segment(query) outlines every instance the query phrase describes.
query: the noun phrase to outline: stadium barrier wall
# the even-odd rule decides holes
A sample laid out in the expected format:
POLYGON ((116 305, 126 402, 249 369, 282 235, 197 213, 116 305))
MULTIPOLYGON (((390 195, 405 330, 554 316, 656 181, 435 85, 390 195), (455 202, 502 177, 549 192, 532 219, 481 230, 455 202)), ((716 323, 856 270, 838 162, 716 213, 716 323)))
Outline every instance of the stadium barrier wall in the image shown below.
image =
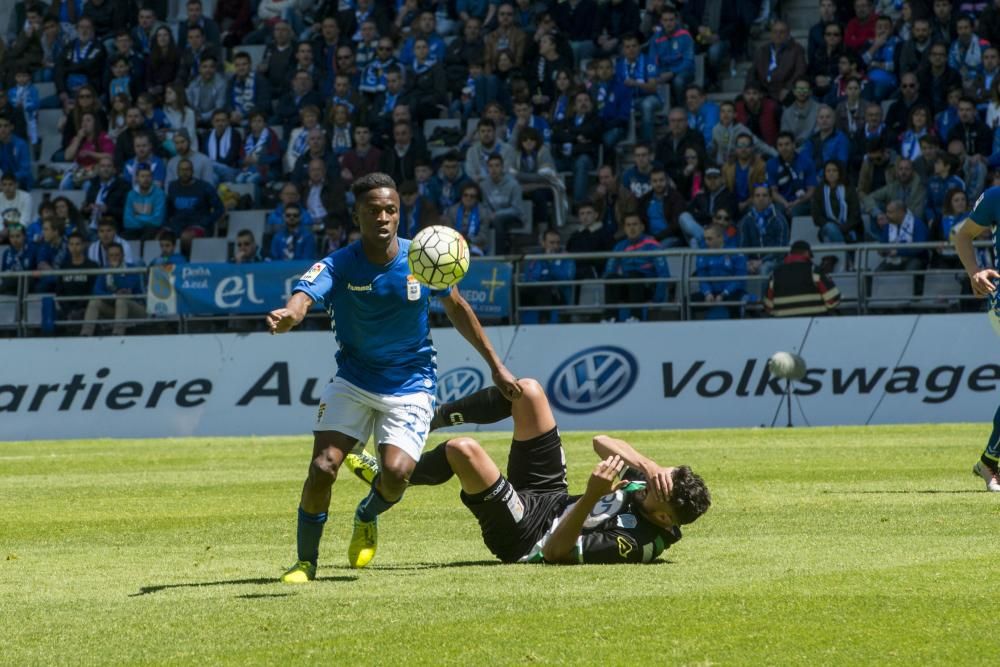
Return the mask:
MULTIPOLYGON (((985 314, 879 316, 775 320, 500 327, 488 329, 494 345, 515 375, 536 377, 546 387, 561 428, 596 431, 754 426, 784 423, 784 385, 767 371, 767 359, 778 349, 801 353, 810 370, 793 388, 793 420, 798 425, 839 425, 986 420, 995 411, 1000 379, 1000 364, 988 351, 994 339, 985 314)), ((150 437, 309 433, 321 391, 334 372, 334 338, 327 332, 305 332, 276 337, 263 334, 8 340, 0 385, 0 440, 118 437, 150 437)), ((452 400, 491 382, 488 368, 452 328, 433 332, 439 355, 439 400, 452 400)))

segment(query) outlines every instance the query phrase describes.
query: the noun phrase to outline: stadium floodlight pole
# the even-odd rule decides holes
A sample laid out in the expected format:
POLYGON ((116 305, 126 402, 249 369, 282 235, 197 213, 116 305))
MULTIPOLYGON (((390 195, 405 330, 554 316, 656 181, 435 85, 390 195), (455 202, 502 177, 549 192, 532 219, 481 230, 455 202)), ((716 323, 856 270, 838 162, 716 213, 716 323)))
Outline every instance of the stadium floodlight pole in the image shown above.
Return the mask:
MULTIPOLYGON (((771 374, 778 378, 785 380, 785 396, 787 419, 786 427, 790 428, 793 426, 791 408, 791 401, 793 381, 802 379, 806 373, 807 367, 803 358, 796 354, 780 351, 773 354, 768 362, 768 369, 771 374)), ((772 421, 772 428, 778 415, 774 414, 776 419, 772 421)))

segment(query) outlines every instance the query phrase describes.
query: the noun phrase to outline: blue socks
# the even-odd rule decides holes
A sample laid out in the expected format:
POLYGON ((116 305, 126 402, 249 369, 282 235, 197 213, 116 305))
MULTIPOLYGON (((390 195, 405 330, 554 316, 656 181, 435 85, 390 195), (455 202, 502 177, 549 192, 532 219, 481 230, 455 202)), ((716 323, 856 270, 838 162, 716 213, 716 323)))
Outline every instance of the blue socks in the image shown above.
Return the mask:
POLYGON ((298 551, 298 560, 307 561, 316 566, 318 558, 319 545, 327 518, 327 513, 311 514, 305 511, 300 506, 298 513, 297 545, 298 551))
POLYGON ((399 500, 391 502, 386 500, 376 489, 378 478, 376 477, 372 484, 371 489, 368 495, 358 506, 356 513, 356 518, 360 521, 369 523, 375 520, 377 516, 391 508, 399 500))

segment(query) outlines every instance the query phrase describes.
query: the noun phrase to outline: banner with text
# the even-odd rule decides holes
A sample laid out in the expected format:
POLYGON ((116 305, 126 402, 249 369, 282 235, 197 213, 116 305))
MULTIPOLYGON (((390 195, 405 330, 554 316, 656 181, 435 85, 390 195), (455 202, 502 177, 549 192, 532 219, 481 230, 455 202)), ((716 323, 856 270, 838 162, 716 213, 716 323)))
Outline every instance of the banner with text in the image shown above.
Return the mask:
MULTIPOLYGON (((980 315, 900 316, 779 320, 491 327, 487 331, 495 348, 515 375, 537 378, 546 389, 561 428, 593 431, 758 426, 784 420, 785 383, 769 374, 766 360, 778 349, 800 353, 809 367, 804 379, 791 385, 795 425, 838 425, 931 422, 988 421, 995 411, 1000 383, 1000 363, 989 351, 994 339, 987 319, 980 315)), ((9 340, 0 376, 0 440, 309 433, 322 389, 335 372, 335 340, 329 332, 299 332, 276 337, 263 334, 9 340)), ((452 401, 491 383, 489 368, 453 328, 434 330, 439 366, 438 401, 452 401)), ((503 423, 486 429, 510 428, 503 423)))
MULTIPOLYGON (((151 268, 147 300, 147 312, 157 316, 192 315, 260 314, 284 304, 301 276, 314 262, 289 261, 245 264, 207 263, 155 267, 151 268)), ((510 315, 512 265, 504 262, 489 260, 478 260, 471 263, 469 272, 460 284, 460 290, 478 316, 484 319, 500 319, 510 315)), ((437 299, 431 299, 431 309, 435 312, 444 312, 437 299)))

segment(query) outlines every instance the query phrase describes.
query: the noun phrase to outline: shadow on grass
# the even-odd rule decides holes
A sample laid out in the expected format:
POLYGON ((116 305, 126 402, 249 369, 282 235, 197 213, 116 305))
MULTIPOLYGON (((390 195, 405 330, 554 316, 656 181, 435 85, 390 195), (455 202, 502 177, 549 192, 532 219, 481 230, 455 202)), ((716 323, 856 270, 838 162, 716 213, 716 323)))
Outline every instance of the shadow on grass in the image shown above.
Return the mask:
POLYGON ((828 490, 822 491, 823 494, 838 495, 873 494, 873 495, 890 494, 938 494, 947 495, 970 494, 984 494, 982 490, 965 489, 961 490, 925 489, 914 489, 912 490, 870 490, 864 491, 860 490, 850 491, 834 491, 828 490))
MULTIPOLYGON (((187 583, 147 586, 141 587, 139 592, 128 596, 135 597, 147 595, 170 589, 239 585, 281 585, 277 578, 259 578, 187 583)), ((317 577, 316 583, 339 582, 349 582, 357 580, 358 576, 335 576, 333 577, 317 577)), ((290 595, 290 593, 283 594, 259 594, 258 597, 277 597, 281 595, 290 595)), ((237 596, 241 598, 250 596, 237 596)))
POLYGON ((293 595, 292 593, 261 593, 257 594, 246 594, 234 596, 238 599, 244 599, 249 600, 273 598, 289 597, 293 595))
POLYGON ((367 569, 385 571, 401 571, 424 570, 449 568, 496 566, 503 565, 502 562, 495 560, 481 560, 479 561, 468 561, 425 563, 416 563, 401 565, 375 565, 367 569))

